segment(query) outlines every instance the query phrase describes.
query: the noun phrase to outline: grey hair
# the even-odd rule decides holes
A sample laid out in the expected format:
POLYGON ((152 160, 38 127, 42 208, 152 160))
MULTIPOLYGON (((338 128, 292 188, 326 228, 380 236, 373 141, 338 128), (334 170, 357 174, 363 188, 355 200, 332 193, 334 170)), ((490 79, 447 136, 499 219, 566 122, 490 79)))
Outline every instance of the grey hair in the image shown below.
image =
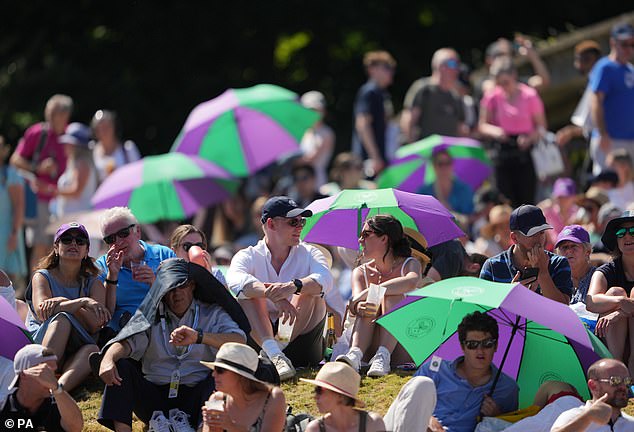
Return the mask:
POLYGON ((447 48, 441 48, 435 51, 432 57, 431 64, 432 70, 438 70, 441 64, 449 58, 454 57, 458 58, 457 52, 452 48, 445 47, 447 48))
POLYGON ((138 221, 131 211, 128 207, 123 207, 117 206, 106 210, 102 216, 100 220, 100 228, 102 235, 106 235, 104 230, 106 225, 115 220, 124 220, 131 224, 138 224, 138 221))
POLYGON ((73 101, 71 97, 63 94, 55 94, 47 101, 46 106, 44 111, 46 120, 49 121, 51 117, 54 112, 72 112, 73 106, 73 101))

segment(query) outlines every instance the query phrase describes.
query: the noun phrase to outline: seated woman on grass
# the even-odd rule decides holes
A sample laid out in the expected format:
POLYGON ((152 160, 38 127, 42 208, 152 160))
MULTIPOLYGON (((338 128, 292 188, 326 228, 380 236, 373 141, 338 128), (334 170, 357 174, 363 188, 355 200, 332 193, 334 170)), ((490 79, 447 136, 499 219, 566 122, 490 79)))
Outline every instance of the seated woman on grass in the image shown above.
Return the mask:
POLYGON ((89 236, 85 227, 75 222, 71 222, 60 227, 55 234, 53 248, 39 263, 27 291, 26 296, 29 309, 26 323, 34 341, 53 351, 57 357, 61 375, 59 381, 68 391, 80 384, 90 373, 88 358, 92 352, 97 352, 96 337, 100 329, 110 320, 114 305, 106 306, 106 293, 103 284, 97 279, 98 269, 88 255, 89 243, 89 236))
POLYGON ((412 256, 411 246, 400 222, 392 215, 377 215, 366 220, 360 235, 359 240, 362 250, 361 258, 368 261, 356 267, 352 275, 352 288, 353 300, 350 307, 350 313, 357 315, 352 334, 351 346, 347 354, 339 356, 337 360, 345 361, 358 372, 365 353, 374 343, 378 348, 371 361, 367 376, 383 376, 390 372, 391 355, 397 343, 396 339, 383 328, 376 326, 374 319, 389 310, 404 298, 406 293, 420 286, 422 269, 421 263, 412 256), (376 284, 387 288, 381 305, 365 302, 370 284, 376 284))

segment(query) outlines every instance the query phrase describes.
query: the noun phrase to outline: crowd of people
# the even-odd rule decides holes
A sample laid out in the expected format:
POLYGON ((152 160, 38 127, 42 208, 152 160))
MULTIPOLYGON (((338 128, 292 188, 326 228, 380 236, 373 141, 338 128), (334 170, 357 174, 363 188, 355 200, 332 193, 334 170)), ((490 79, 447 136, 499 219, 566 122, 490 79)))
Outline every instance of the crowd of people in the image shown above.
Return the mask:
POLYGON ((105 383, 97 422, 115 431, 131 431, 133 413, 153 431, 277 431, 285 428, 288 401, 278 384, 296 377, 299 368, 322 366, 314 379, 302 379, 313 386, 320 417, 307 424, 306 430, 474 431, 487 420, 518 409, 518 384, 492 364, 499 337, 498 321, 480 311, 464 316, 458 327, 459 358, 422 363, 383 416, 364 410, 358 395, 362 371, 369 377, 382 377, 412 360, 394 337, 375 322, 413 291, 456 276, 470 276, 498 282, 517 283, 552 301, 569 305, 586 320, 615 358, 599 360, 586 371, 591 398, 584 406, 578 390, 568 383, 548 381, 536 392, 532 416, 495 430, 634 430, 634 419, 621 411, 628 403, 634 365, 634 294, 634 129, 634 27, 620 23, 611 30, 610 53, 602 59, 598 43, 586 40, 575 47, 575 66, 590 79, 572 122, 555 135, 563 147, 572 139, 586 139, 593 176, 558 177, 546 199, 530 153, 547 128, 540 92, 550 84, 549 72, 528 39, 498 40, 487 49, 488 78, 472 86, 455 50, 441 47, 431 59, 432 75, 413 82, 396 121, 387 90, 394 77, 396 61, 387 51, 368 52, 363 60, 369 79, 359 90, 355 103, 352 151, 334 155, 335 133, 325 124, 327 101, 319 91, 303 94, 301 104, 320 113, 318 122, 306 133, 286 178, 264 171, 247 180, 239 193, 215 208, 210 231, 191 224, 162 226, 165 235, 142 225, 128 207, 112 207, 101 214, 99 232, 90 232, 82 223, 62 221, 66 215, 90 210, 90 199, 100 182, 119 167, 141 157, 133 142, 120 140, 114 112, 98 109, 89 125, 70 122, 73 100, 57 94, 46 103, 45 121, 29 128, 11 155, 10 146, 0 139, 0 291, 24 321, 34 343, 19 350, 12 363, 0 362, 0 383, 9 382, 9 393, 0 391, 0 415, 5 419, 30 419, 46 430, 82 430, 82 413, 70 395, 92 372, 105 383), (397 147, 434 134, 469 137, 484 141, 493 165, 492 177, 476 192, 454 172, 452 155, 444 148, 434 152, 429 162, 437 174, 434 183, 423 185, 419 193, 435 196, 452 213, 466 235, 431 247, 421 233, 404 226, 394 215, 380 214, 366 218, 359 227, 359 251, 304 243, 300 234, 312 214, 308 204, 342 190, 375 188, 373 181, 388 165, 397 147), (526 56, 536 73, 524 80, 515 68, 515 56, 526 56), (27 272, 26 243, 33 273, 27 272))

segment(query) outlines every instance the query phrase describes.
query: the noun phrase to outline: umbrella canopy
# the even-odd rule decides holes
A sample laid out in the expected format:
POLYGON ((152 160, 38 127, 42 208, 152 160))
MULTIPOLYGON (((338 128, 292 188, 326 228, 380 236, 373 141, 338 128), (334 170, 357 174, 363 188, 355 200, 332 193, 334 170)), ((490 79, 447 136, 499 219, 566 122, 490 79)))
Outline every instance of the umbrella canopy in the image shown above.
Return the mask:
POLYGON ((198 155, 219 165, 235 176, 240 177, 249 175, 283 156, 298 150, 298 143, 306 130, 316 122, 319 116, 315 111, 305 108, 299 103, 297 94, 278 86, 263 84, 249 88, 241 89, 229 89, 221 95, 194 108, 187 119, 172 147, 172 151, 198 155))
POLYGON ((33 343, 25 326, 18 314, 12 307, 4 297, 0 296, 0 334, 2 334, 2 342, 0 345, 0 355, 12 361, 13 361, 15 354, 19 349, 28 344, 33 343))
POLYGON ((471 187, 475 192, 491 174, 491 162, 480 142, 469 138, 451 137, 436 135, 432 135, 420 141, 401 147, 396 153, 397 157, 381 175, 378 181, 378 186, 383 188, 394 187, 407 192, 415 192, 425 184, 433 183, 436 178, 435 172, 431 163, 433 152, 446 149, 448 153, 454 160, 454 173, 456 177, 471 187))
POLYGON ((393 335, 409 353, 417 364, 421 364, 435 355, 451 361, 462 354, 457 332, 458 325, 466 314, 478 311, 486 313, 497 320, 499 328, 498 348, 493 361, 502 371, 517 381, 520 391, 520 408, 530 405, 539 386, 546 380, 559 380, 573 384, 584 398, 589 399, 586 372, 589 366, 601 357, 612 357, 603 344, 587 330, 574 312, 567 306, 538 295, 520 284, 503 284, 470 277, 457 277, 438 282, 410 293, 402 303, 376 321, 393 335))
POLYGON ((380 214, 390 214, 397 218, 404 226, 418 231, 424 235, 430 247, 434 245, 465 235, 454 222, 452 214, 434 197, 404 192, 394 189, 378 189, 374 190, 345 190, 334 196, 314 201, 307 208, 313 212, 313 216, 309 218, 302 232, 303 241, 334 246, 341 246, 352 249, 359 249, 358 239, 365 219, 380 214))
POLYGON ((150 156, 123 166, 108 176, 95 193, 92 202, 95 208, 107 208, 115 206, 128 206, 141 223, 151 223, 160 220, 181 220, 194 214, 197 210, 222 201, 237 190, 238 184, 227 172, 214 164, 194 156, 177 153, 168 153, 157 156, 150 156))

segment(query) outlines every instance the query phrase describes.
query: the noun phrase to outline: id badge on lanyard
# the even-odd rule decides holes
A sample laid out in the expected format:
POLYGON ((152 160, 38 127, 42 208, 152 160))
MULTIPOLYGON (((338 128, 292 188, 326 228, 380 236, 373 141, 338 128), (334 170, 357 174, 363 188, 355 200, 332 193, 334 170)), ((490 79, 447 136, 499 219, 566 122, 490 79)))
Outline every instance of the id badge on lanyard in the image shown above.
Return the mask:
POLYGON ((172 374, 171 376, 169 389, 168 398, 176 398, 178 395, 178 390, 181 377, 179 369, 176 369, 172 374))

